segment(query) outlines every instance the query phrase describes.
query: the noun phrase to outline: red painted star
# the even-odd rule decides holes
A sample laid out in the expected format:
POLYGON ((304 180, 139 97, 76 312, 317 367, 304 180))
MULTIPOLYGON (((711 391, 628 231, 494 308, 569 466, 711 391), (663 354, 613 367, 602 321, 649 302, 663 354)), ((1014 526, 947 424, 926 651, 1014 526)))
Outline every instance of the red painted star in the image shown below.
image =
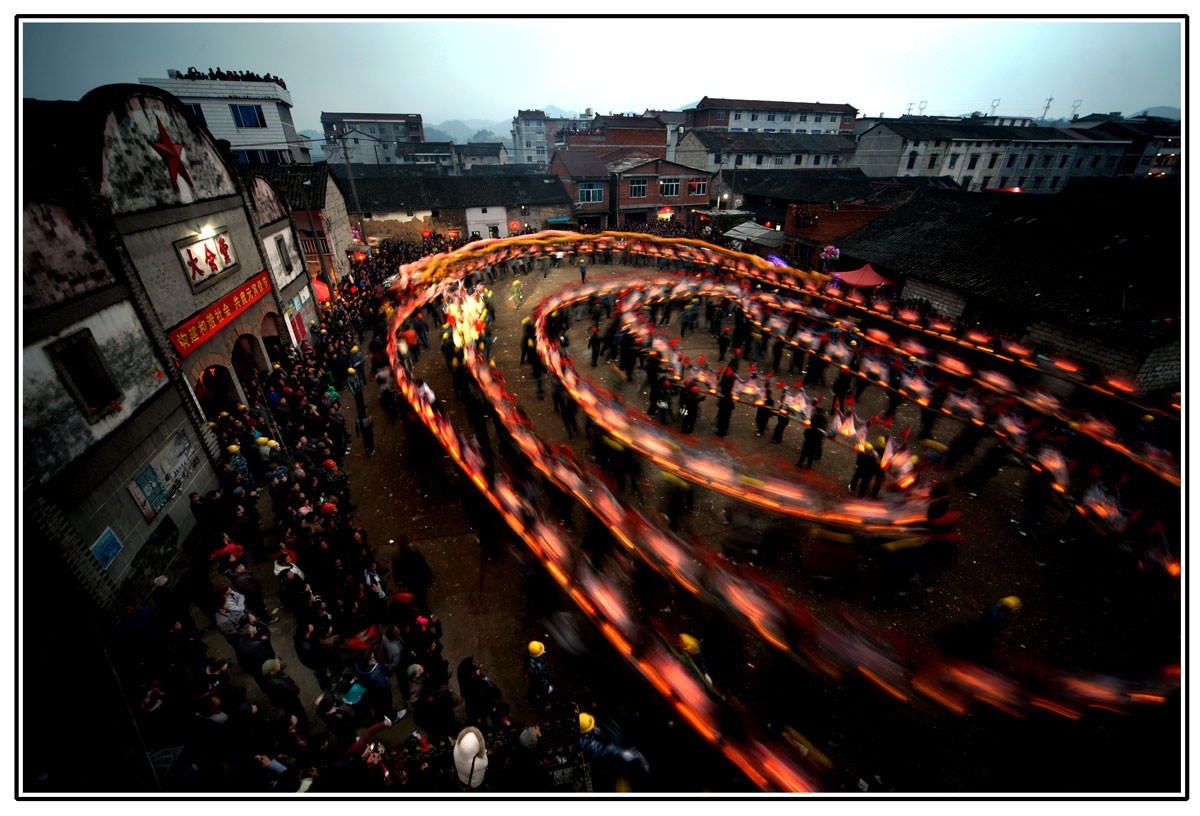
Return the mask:
POLYGON ((183 145, 174 143, 165 128, 160 118, 156 116, 159 132, 159 141, 151 143, 152 147, 163 157, 169 170, 173 187, 178 190, 178 179, 180 175, 191 185, 192 181, 186 167, 183 163, 181 155, 183 150, 183 145))

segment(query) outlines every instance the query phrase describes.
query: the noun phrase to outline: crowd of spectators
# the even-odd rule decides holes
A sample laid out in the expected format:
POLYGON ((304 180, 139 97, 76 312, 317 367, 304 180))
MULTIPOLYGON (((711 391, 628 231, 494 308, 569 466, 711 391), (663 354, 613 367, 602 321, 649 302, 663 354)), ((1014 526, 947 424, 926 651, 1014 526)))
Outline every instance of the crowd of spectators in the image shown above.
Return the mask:
POLYGON ((199 71, 194 67, 189 67, 186 74, 173 69, 169 72, 173 78, 180 78, 192 80, 250 81, 257 82, 273 82, 286 89, 286 84, 282 78, 267 73, 262 75, 249 71, 227 71, 218 66, 215 70, 210 67, 206 72, 199 71))

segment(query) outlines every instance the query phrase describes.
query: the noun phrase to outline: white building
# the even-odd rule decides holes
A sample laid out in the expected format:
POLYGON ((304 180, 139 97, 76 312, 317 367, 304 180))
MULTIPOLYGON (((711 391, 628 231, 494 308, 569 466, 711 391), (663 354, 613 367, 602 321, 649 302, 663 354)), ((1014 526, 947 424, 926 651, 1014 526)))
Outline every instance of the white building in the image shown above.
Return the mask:
POLYGON ((139 83, 166 90, 184 102, 215 139, 228 141, 238 163, 277 164, 311 162, 308 138, 298 135, 292 117, 292 98, 289 90, 274 79, 261 81, 192 79, 172 70, 168 78, 139 78, 139 83))
POLYGON ((325 139, 323 149, 328 161, 356 164, 394 164, 402 161, 397 150, 403 145, 425 143, 421 114, 401 113, 355 113, 321 112, 321 124, 325 139))

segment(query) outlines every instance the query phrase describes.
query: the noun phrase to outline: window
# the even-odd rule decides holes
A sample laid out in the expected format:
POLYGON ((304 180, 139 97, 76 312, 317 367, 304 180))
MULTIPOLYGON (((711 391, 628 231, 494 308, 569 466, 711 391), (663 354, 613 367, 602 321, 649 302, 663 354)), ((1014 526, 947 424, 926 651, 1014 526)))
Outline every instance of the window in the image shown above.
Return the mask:
POLYGON ((105 416, 116 411, 115 405, 124 400, 124 394, 112 376, 99 351, 91 331, 84 329, 46 346, 46 353, 67 390, 75 400, 89 423, 93 423, 105 416))
POLYGON ((633 198, 647 197, 647 180, 644 178, 637 179, 630 179, 629 184, 629 196, 633 198))
POLYGON ((981 181, 980 188, 982 189, 986 189, 990 187, 992 176, 984 176, 981 181))
POLYGON ((994 168, 999 157, 998 153, 992 153, 988 165, 988 169, 992 169, 994 168))
POLYGON ((661 178, 659 181, 659 195, 666 197, 673 197, 679 195, 680 181, 678 177, 671 177, 669 178, 661 178))
POLYGON ((763 164, 764 156, 761 154, 757 154, 755 162, 756 166, 760 166, 763 164))
POLYGON ((973 170, 976 168, 978 161, 980 157, 979 154, 970 154, 967 170, 973 170))
POLYGON ((532 140, 525 140, 525 148, 530 149, 532 148, 532 140))
POLYGON ((803 156, 797 153, 794 157, 794 165, 798 166, 802 164, 803 156))
POLYGON ((544 155, 546 151, 545 147, 544 146, 540 146, 536 148, 536 153, 540 155, 544 155))
POLYGON ((973 176, 964 176, 963 181, 963 185, 964 189, 970 189, 973 180, 973 176))
POLYGON ((783 121, 786 122, 791 122, 792 120, 792 114, 788 113, 784 113, 786 114, 783 114, 783 121))
POLYGON ((740 121, 743 115, 739 112, 735 112, 733 115, 733 119, 736 121, 740 121))
POLYGON ((752 113, 750 119, 752 121, 758 121, 759 117, 760 116, 756 113, 752 113))
POLYGON ((531 163, 535 161, 533 156, 527 156, 526 159, 527 163, 531 163))
POLYGON ((1065 168, 1069 160, 1069 155, 1063 155, 1060 160, 1059 169, 1065 168))
POLYGON ((357 145, 359 144, 359 140, 358 138, 354 138, 352 141, 353 144, 357 145))
POLYGON ((743 128, 732 128, 732 127, 728 129, 731 132, 743 132, 743 128))
POLYGON ((1026 177, 1019 177, 1017 180, 1016 185, 1019 189, 1025 186, 1026 177))
POLYGON ((764 128, 763 131, 765 133, 774 133, 776 129, 772 128, 764 128))
POLYGON ((485 207, 481 207, 481 214, 486 214, 488 211, 489 210, 485 207))
POLYGON ((948 169, 954 169, 956 165, 958 154, 953 153, 949 155, 948 169))
POLYGON ((812 157, 812 165, 817 166, 821 164, 822 157, 818 154, 814 154, 812 157))
POLYGON ((690 178, 688 181, 688 195, 693 196, 707 196, 707 178, 690 178))
POLYGON ((824 117, 820 114, 816 114, 814 117, 814 122, 822 122, 824 117))
POLYGON ((810 129, 809 133, 813 135, 818 135, 822 134, 823 131, 820 129, 810 129))
POLYGON ((776 156, 773 160, 774 165, 783 165, 785 157, 781 156, 776 156))
POLYGON ((261 105, 229 105, 236 127, 241 128, 267 128, 261 105))
POLYGON ((409 123, 408 128, 410 132, 415 132, 420 130, 420 125, 416 123, 409 123))
POLYGON ((275 240, 276 248, 280 256, 284 268, 287 273, 291 273, 293 269, 292 259, 282 236, 276 236, 275 240))
POLYGON ((581 182, 578 186, 578 203, 599 203, 603 201, 603 183, 597 182, 581 182))
POLYGON ((776 114, 774 113, 768 113, 766 117, 767 121, 776 121, 776 114))
POLYGON ((1050 186, 1052 190, 1056 190, 1061 180, 1059 177, 1052 177, 1050 186))
POLYGON ((798 114, 797 117, 797 121, 802 122, 806 122, 807 120, 807 114, 798 114))
POLYGON ((1083 158, 1081 157, 1076 160, 1075 165, 1074 164, 1075 169, 1079 169, 1082 168, 1083 162, 1083 158))
POLYGON ((934 147, 941 147, 942 145, 942 141, 937 139, 934 143, 934 147))
POLYGON ((834 166, 838 165, 839 161, 839 157, 836 153, 830 156, 830 164, 834 166))
POLYGON ((715 117, 717 121, 725 121, 725 111, 717 111, 715 117))
POLYGON ((735 166, 742 166, 744 157, 743 154, 737 154, 734 162, 735 166))
POLYGON ((1107 160, 1107 164, 1110 168, 1115 166, 1118 157, 1114 155, 1110 155, 1107 160))
POLYGON ((1015 153, 1013 154, 1009 154, 1008 159, 1005 166, 1008 168, 1012 168, 1014 165, 1017 157, 1015 153))
POLYGON ((938 158, 938 154, 934 154, 929 157, 927 169, 934 169, 938 158))
POLYGON ((489 238, 494 239, 499 238, 499 227, 496 225, 488 225, 489 238))
POLYGON ((1026 157, 1026 160, 1024 166, 1025 169, 1029 169, 1032 165, 1035 157, 1031 155, 1026 157))
POLYGON ((1100 157, 1099 155, 1093 155, 1091 161, 1090 165, 1092 169, 1097 168, 1100 157))
POLYGON ((207 125, 202 106, 196 103, 193 103, 188 105, 188 106, 193 114, 200 123, 206 127, 207 125))

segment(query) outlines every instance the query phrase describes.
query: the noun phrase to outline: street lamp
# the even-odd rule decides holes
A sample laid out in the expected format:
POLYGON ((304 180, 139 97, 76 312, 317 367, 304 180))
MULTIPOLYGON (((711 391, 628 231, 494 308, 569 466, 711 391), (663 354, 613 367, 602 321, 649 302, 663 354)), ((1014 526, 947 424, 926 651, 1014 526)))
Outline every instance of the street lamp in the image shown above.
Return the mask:
MULTIPOLYGON (((727 202, 729 198, 729 193, 725 191, 717 200, 717 209, 718 213, 721 209, 721 200, 723 199, 727 202)), ((726 204, 726 209, 728 209, 728 204, 726 204)))

